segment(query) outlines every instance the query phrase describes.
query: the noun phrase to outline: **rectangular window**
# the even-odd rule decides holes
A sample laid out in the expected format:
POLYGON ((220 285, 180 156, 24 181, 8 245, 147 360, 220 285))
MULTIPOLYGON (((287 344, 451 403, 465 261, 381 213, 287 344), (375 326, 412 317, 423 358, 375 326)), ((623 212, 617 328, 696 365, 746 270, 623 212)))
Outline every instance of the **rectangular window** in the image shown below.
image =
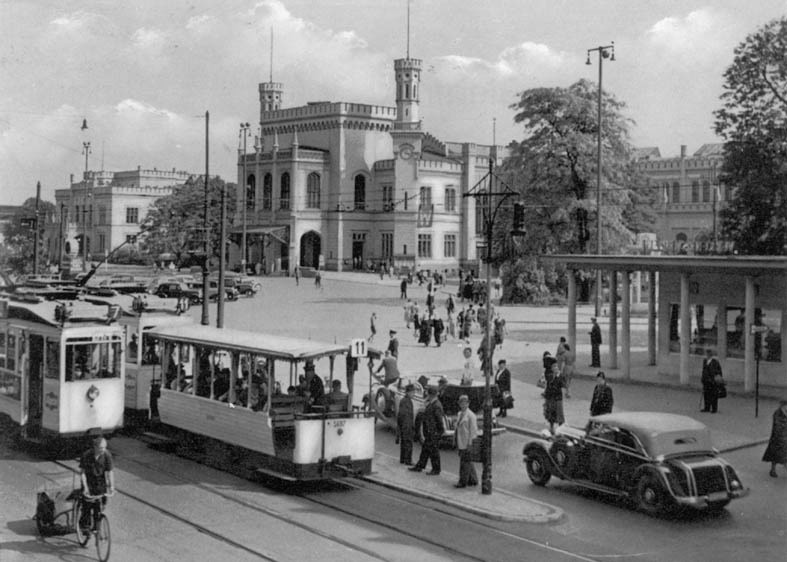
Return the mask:
POLYGON ((126 209, 126 224, 137 224, 139 219, 139 209, 130 207, 126 209))
POLYGON ((456 257, 456 234, 446 234, 444 237, 444 257, 449 258, 456 257))
POLYGON ((382 259, 389 259, 393 257, 393 232, 382 232, 381 235, 381 242, 382 246, 381 249, 382 259))
POLYGON ((106 215, 106 208, 104 207, 100 207, 99 210, 98 217, 99 225, 105 225, 107 224, 106 215))
POLYGON ((6 368, 10 371, 15 371, 16 367, 16 336, 11 333, 7 333, 7 341, 6 368))
POLYGON ((446 188, 445 195, 445 212, 456 212, 456 190, 450 187, 446 188))
POLYGON ((51 379, 59 379, 59 354, 60 348, 58 340, 51 339, 47 339, 45 352, 46 358, 46 366, 45 377, 51 379))
POLYGON ((418 257, 428 258, 432 258, 432 238, 431 234, 418 234, 418 257))
POLYGON ((4 372, 0 372, 0 395, 17 400, 20 400, 21 394, 20 392, 21 388, 21 377, 13 373, 4 372))
POLYGON ((137 235, 128 234, 130 235, 126 235, 126 243, 132 245, 137 243, 137 235))
POLYGON ((5 368, 6 360, 6 336, 5 332, 0 331, 0 368, 5 368))
POLYGON ((393 193, 393 186, 389 185, 382 185, 383 197, 383 211, 389 212, 394 210, 393 193))
POLYGON ((119 340, 111 342, 91 343, 77 343, 67 342, 66 349, 66 361, 65 376, 66 382, 99 378, 112 378, 120 376, 120 370, 121 344, 119 340))
POLYGON ((430 207, 432 203, 431 188, 432 187, 422 186, 420 190, 419 204, 421 208, 426 208, 430 207))

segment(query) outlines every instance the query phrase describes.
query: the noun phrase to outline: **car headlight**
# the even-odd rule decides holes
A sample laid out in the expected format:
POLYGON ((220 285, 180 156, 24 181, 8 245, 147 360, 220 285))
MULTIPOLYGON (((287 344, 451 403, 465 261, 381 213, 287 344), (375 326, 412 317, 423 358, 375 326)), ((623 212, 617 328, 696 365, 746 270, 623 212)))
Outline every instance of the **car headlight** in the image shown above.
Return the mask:
POLYGON ((725 471, 729 484, 731 490, 741 490, 743 487, 734 470, 730 465, 725 466, 725 471))

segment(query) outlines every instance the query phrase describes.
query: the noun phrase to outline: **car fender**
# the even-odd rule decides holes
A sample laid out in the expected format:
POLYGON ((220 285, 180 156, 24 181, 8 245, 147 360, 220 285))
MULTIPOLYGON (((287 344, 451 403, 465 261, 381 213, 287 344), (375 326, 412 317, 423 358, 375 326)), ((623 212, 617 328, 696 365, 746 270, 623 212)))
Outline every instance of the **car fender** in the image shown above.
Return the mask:
POLYGON ((524 461, 527 461, 529 457, 537 453, 543 453, 549 460, 550 466, 558 469, 550 453, 549 449, 551 445, 551 442, 546 440, 535 440, 529 442, 524 446, 523 451, 524 461))

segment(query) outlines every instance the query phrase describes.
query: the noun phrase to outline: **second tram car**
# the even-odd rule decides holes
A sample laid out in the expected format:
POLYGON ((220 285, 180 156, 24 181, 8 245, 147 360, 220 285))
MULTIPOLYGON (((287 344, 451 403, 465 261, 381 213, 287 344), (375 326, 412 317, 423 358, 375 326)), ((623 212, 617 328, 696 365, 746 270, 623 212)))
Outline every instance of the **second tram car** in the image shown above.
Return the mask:
POLYGON ((374 413, 353 405, 354 396, 361 397, 368 390, 359 379, 357 394, 355 376, 357 360, 348 356, 349 346, 197 325, 179 327, 155 327, 148 334, 160 342, 162 373, 160 397, 151 404, 153 415, 158 416, 165 429, 179 433, 173 442, 179 447, 190 447, 189 456, 204 454, 203 461, 248 476, 260 474, 287 480, 319 480, 371 472, 374 453, 374 413), (347 361, 341 374, 334 369, 336 358, 345 356, 347 361))
POLYGON ((124 329, 115 322, 119 312, 116 308, 80 302, 52 302, 35 296, 21 297, 11 296, 0 299, 0 411, 20 426, 22 439, 34 441, 47 441, 71 437, 82 437, 88 432, 109 433, 122 427, 125 374, 123 355, 124 329))

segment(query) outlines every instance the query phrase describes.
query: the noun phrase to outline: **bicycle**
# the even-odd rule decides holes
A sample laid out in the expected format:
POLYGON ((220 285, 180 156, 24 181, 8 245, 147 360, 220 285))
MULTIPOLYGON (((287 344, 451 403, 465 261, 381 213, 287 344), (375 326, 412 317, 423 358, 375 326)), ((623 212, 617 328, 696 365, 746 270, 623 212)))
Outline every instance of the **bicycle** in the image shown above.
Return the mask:
POLYGON ((104 499, 111 497, 115 494, 106 493, 94 496, 83 493, 74 501, 72 519, 74 523, 77 538, 77 542, 83 547, 86 547, 91 535, 95 535, 98 558, 100 562, 105 562, 109 559, 111 547, 111 537, 109 521, 104 511, 105 504, 104 499), (99 510, 98 515, 93 511, 91 525, 89 529, 83 529, 80 522, 83 511, 86 507, 93 507, 86 504, 99 504, 99 510))

